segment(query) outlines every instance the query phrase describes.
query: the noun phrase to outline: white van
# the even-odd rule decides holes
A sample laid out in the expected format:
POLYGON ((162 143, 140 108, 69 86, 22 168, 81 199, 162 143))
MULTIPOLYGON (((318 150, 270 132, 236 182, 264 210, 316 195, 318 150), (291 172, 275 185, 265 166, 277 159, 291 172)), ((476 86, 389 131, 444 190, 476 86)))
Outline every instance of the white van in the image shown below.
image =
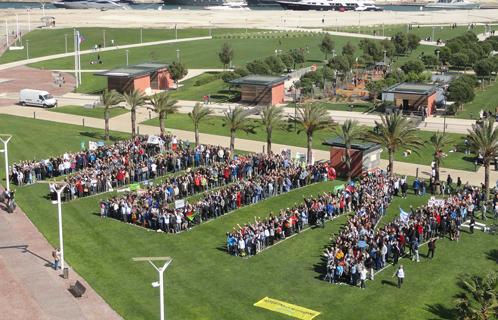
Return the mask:
POLYGON ((19 104, 23 106, 26 105, 41 106, 45 108, 50 107, 57 107, 57 101, 49 92, 41 90, 24 89, 20 91, 20 95, 19 104))

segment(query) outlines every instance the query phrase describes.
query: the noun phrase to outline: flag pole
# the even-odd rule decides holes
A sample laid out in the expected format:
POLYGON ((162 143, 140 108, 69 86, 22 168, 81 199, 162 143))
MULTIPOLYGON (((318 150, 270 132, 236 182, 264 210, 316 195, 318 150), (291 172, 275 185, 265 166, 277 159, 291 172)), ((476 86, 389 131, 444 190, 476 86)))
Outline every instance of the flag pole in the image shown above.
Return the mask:
POLYGON ((77 44, 78 40, 77 38, 76 29, 73 29, 74 47, 74 59, 75 57, 74 63, 74 67, 76 84, 75 84, 77 89, 79 86, 78 67, 78 63, 77 48, 77 44))

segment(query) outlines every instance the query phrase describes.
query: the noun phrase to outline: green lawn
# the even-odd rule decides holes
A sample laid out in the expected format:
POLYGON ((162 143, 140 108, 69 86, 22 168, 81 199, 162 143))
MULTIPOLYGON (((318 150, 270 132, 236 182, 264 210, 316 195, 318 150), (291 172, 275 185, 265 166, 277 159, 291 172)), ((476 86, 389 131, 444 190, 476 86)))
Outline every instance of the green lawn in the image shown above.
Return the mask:
MULTIPOLYGON (((373 104, 368 102, 364 103, 359 103, 355 102, 353 103, 327 102, 323 102, 319 101, 315 104, 321 106, 328 110, 344 111, 353 112, 360 112, 364 113, 367 112, 372 111, 373 105, 373 104)), ((294 103, 290 103, 285 107, 293 108, 295 104, 294 103)))
MULTIPOLYGON (((14 135, 9 143, 9 162, 11 163, 23 160, 38 159, 43 159, 52 156, 60 155, 68 151, 75 151, 80 150, 80 143, 85 141, 85 145, 89 141, 103 140, 103 130, 79 126, 62 124, 41 120, 36 120, 29 118, 18 117, 7 115, 2 115, 0 123, 0 132, 14 135)), ((123 139, 129 136, 125 133, 115 132, 111 132, 111 140, 123 139)), ((0 171, 1 181, 5 180, 4 167, 4 157, 0 155, 0 171)))
MULTIPOLYGON (((67 48, 68 52, 74 51, 74 32, 72 28, 65 28, 61 29, 49 29, 35 30, 22 36, 23 42, 29 41, 29 52, 30 58, 38 57, 61 53, 65 53, 65 39, 67 34, 67 48)), ((86 50, 93 49, 96 43, 104 47, 104 32, 105 34, 105 46, 108 47, 112 45, 111 40, 114 40, 114 44, 118 46, 130 44, 140 43, 140 28, 111 28, 86 27, 78 29, 85 40, 80 45, 81 50, 86 50)), ((142 31, 142 42, 148 42, 175 39, 175 29, 158 28, 154 29, 145 27, 142 31)), ((177 31, 178 38, 185 38, 205 36, 209 36, 209 30, 205 28, 179 28, 177 31)), ((20 51, 6 51, 0 58, 0 63, 3 63, 26 59, 26 53, 24 49, 20 51)), ((221 29, 212 29, 212 36, 221 36, 225 34, 236 34, 245 32, 245 29, 221 29)), ((256 32, 261 30, 253 29, 249 29, 248 32, 256 32)))
POLYGON ((203 97, 206 95, 210 95, 213 102, 227 102, 236 100, 239 92, 236 89, 229 91, 229 85, 219 78, 204 84, 197 85, 197 81, 203 81, 203 79, 211 78, 214 76, 219 75, 219 73, 212 73, 208 72, 184 81, 178 89, 170 91, 171 98, 178 100, 184 100, 203 101, 203 97))
MULTIPOLYGON (((55 108, 50 109, 50 111, 68 114, 77 115, 85 117, 90 117, 95 118, 104 119, 104 108, 100 107, 90 108, 85 108, 81 106, 75 105, 66 105, 68 106, 63 106, 55 108)), ((127 109, 121 108, 114 108, 110 110, 110 117, 112 118, 129 112, 127 109)))
MULTIPOLYGON (((445 26, 436 26, 434 29, 434 39, 441 39, 445 41, 465 33, 469 30, 467 24, 458 26, 454 29, 447 25, 445 26)), ((432 37, 433 30, 432 26, 420 26, 413 24, 412 29, 408 31, 417 35, 422 39, 429 37, 432 37)), ((384 36, 393 36, 398 32, 406 33, 407 32, 407 24, 399 25, 384 25, 384 36)), ((374 30, 377 36, 382 36, 383 32, 383 28, 382 25, 376 25, 374 26, 361 26, 360 33, 369 34, 374 34, 374 30)), ((339 27, 337 31, 358 33, 358 26, 349 26, 347 27, 339 27)), ((484 26, 478 25, 473 29, 469 29, 476 34, 483 33, 484 31, 484 26)), ((336 31, 336 28, 329 28, 329 30, 336 31)))
MULTIPOLYGON (((475 170, 474 159, 462 152, 447 152, 451 149, 455 148, 455 145, 463 145, 464 135, 449 133, 448 135, 452 137, 454 141, 452 145, 445 146, 444 150, 448 155, 443 162, 443 167, 464 170, 475 170)), ((427 142, 419 153, 419 155, 413 153, 407 157, 402 156, 405 150, 398 151, 395 156, 395 160, 419 164, 430 165, 433 159, 431 146, 429 142, 432 132, 424 131, 418 131, 420 138, 427 142)), ((279 144, 284 144, 302 147, 306 147, 306 136, 304 132, 298 134, 292 127, 273 131, 273 142, 279 144)), ((223 126, 223 122, 221 117, 212 116, 206 121, 200 124, 200 132, 225 136, 229 136, 229 129, 223 126)), ((164 125, 168 128, 193 131, 193 125, 187 114, 174 114, 169 116, 164 125)), ((334 128, 331 124, 329 130, 320 131, 315 133, 313 148, 323 150, 329 150, 329 147, 322 145, 322 141, 336 136, 334 132, 334 128)), ((266 134, 264 128, 258 127, 255 134, 249 134, 242 132, 237 133, 237 138, 257 140, 258 141, 266 141, 266 134)), ((145 124, 158 126, 158 119, 152 119, 144 122, 145 124)), ((387 152, 382 152, 382 158, 387 159, 387 152)), ((255 124, 260 124, 255 120, 255 124)))
MULTIPOLYGON (((292 37, 286 38, 263 36, 247 39, 218 39, 187 42, 183 43, 153 46, 129 49, 129 63, 132 64, 150 61, 168 63, 176 60, 177 53, 176 49, 180 50, 181 61, 189 68, 222 68, 218 56, 218 52, 224 42, 229 42, 234 50, 233 66, 244 66, 248 62, 260 58, 264 58, 273 54, 277 48, 285 51, 296 48, 308 48, 310 52, 305 54, 306 60, 305 65, 310 65, 314 63, 321 63, 324 57, 318 47, 323 35, 304 33, 291 33, 292 37)), ((106 52, 100 52, 100 58, 104 64, 90 64, 91 60, 96 60, 97 53, 84 55, 81 56, 82 69, 91 70, 110 69, 123 66, 126 61, 125 49, 106 52)), ((90 73, 83 73, 82 86, 78 88, 77 92, 89 93, 98 91, 106 86, 105 78, 94 76, 90 73)), ((36 63, 29 66, 43 69, 59 70, 74 68, 74 60, 70 57, 36 63)), ((340 50, 347 41, 357 44, 360 39, 356 38, 335 37, 336 49, 340 50)))
POLYGON ((498 99, 498 83, 496 80, 490 84, 492 85, 486 85, 484 90, 480 87, 475 89, 475 97, 473 101, 468 103, 464 105, 463 110, 458 112, 457 115, 458 118, 474 119, 478 119, 480 110, 486 110, 491 111, 495 114, 495 109, 498 105, 497 103, 498 99))
MULTIPOLYGON (((312 229, 267 250, 262 254, 247 260, 230 256, 224 251, 225 233, 238 223, 250 221, 255 215, 264 216, 301 201, 302 197, 330 190, 340 181, 317 184, 247 207, 178 235, 155 233, 111 219, 102 220, 98 213, 98 198, 83 198, 63 205, 65 257, 72 267, 116 310, 126 319, 146 319, 157 318, 159 313, 158 290, 149 284, 157 279, 157 272, 145 262, 132 262, 130 258, 140 256, 171 256, 173 260, 165 275, 166 314, 169 319, 289 319, 285 316, 252 306, 255 302, 266 296, 313 309, 323 313, 316 319, 454 319, 454 295, 460 291, 456 283, 458 276, 465 272, 484 272, 489 269, 496 269, 496 263, 487 256, 496 245, 496 237, 478 232, 472 236, 464 232, 459 243, 440 240, 434 261, 423 259, 419 264, 404 260, 407 277, 403 289, 399 290, 391 285, 393 268, 380 273, 374 282, 368 282, 366 291, 346 286, 335 286, 321 280, 321 255, 323 248, 346 220, 345 216, 326 224, 325 228, 312 229)), ((22 118, 2 117, 0 129, 13 128, 15 136, 10 148, 11 160, 29 159, 78 149, 84 128, 22 118)), ((37 184, 19 189, 17 193, 18 204, 53 246, 58 246, 57 215, 56 206, 46 199, 47 185, 37 184)), ((395 198, 383 220, 387 222, 399 214, 399 207, 407 209, 410 204, 416 206, 427 201, 427 197, 410 196, 406 199, 395 198)))

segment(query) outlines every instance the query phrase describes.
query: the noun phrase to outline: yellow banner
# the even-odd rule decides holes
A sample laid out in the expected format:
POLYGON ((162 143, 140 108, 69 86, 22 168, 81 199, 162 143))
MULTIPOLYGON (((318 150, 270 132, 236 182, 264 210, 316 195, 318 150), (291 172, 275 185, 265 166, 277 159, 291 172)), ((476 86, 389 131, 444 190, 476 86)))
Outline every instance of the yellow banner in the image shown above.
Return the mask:
POLYGON ((314 318, 320 314, 319 312, 302 307, 284 302, 278 300, 265 297, 253 305, 255 306, 267 309, 272 311, 281 313, 298 319, 305 320, 310 320, 314 318))

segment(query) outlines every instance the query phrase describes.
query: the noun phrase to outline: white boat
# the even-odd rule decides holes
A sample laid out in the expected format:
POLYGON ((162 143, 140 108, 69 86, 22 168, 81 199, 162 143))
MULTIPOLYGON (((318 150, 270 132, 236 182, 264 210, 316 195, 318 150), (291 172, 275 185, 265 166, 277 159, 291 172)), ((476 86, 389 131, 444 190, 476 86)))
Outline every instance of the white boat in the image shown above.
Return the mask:
POLYGON ((477 3, 472 2, 465 0, 438 0, 435 2, 426 4, 425 7, 428 8, 451 9, 479 9, 480 5, 477 3))
POLYGON ((61 1, 56 1, 52 3, 56 8, 73 9, 97 9, 101 10, 118 9, 129 9, 129 4, 125 3, 118 0, 65 0, 61 1))
POLYGON ((210 10, 221 10, 225 11, 238 10, 250 10, 246 2, 226 2, 221 5, 215 6, 209 6, 205 7, 205 9, 210 10))
POLYGON ((358 7, 357 7, 353 10, 358 11, 383 11, 383 8, 377 6, 372 2, 358 2, 358 7))

